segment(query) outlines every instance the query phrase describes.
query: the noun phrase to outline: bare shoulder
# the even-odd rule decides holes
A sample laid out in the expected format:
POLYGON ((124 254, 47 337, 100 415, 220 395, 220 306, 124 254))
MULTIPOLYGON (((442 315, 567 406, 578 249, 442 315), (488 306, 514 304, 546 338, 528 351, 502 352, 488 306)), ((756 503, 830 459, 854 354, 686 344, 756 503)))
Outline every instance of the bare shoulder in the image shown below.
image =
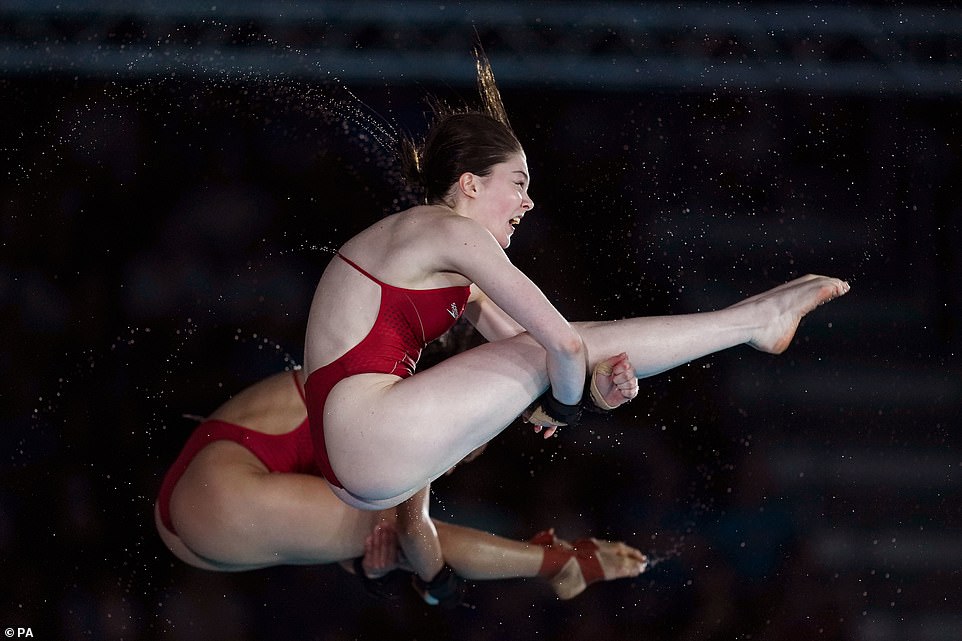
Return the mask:
POLYGON ((243 389, 234 395, 214 411, 209 418, 221 420, 264 432, 277 433, 288 431, 294 427, 302 413, 306 413, 295 379, 299 372, 284 371, 271 376, 243 389))
POLYGON ((449 210, 427 212, 419 221, 420 227, 418 236, 427 241, 437 250, 452 252, 456 255, 479 248, 489 251, 493 250, 500 254, 504 254, 495 239, 487 229, 476 221, 468 217, 457 214, 449 210))
POLYGON ((397 223, 402 226, 414 228, 419 235, 426 235, 444 233, 468 233, 473 228, 482 229, 480 225, 468 218, 460 215, 445 207, 426 205, 411 208, 397 215, 397 223))
POLYGON ((392 240, 399 246, 403 245, 406 251, 415 251, 424 255, 436 257, 441 263, 433 266, 443 271, 451 267, 451 263, 460 264, 465 258, 479 250, 504 254, 492 235, 481 225, 470 218, 458 214, 446 208, 426 206, 405 211, 398 219, 396 233, 392 240))
POLYGON ((421 241, 432 243, 439 237, 445 235, 467 233, 472 226, 480 228, 477 224, 445 207, 429 205, 419 205, 385 217, 344 244, 343 249, 350 251, 360 247, 364 249, 378 248, 377 254, 399 248, 407 250, 421 241))

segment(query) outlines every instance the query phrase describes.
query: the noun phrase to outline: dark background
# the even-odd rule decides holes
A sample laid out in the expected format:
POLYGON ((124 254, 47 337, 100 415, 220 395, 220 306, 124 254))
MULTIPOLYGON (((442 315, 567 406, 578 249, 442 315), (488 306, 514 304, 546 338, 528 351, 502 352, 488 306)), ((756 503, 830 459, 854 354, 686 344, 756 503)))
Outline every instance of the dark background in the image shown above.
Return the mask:
MULTIPOLYGON (((878 63, 883 69, 918 51, 942 63, 937 82, 884 86, 679 80, 618 86, 551 67, 542 82, 518 76, 525 53, 492 22, 450 28, 459 80, 343 74, 344 82, 305 73, 301 50, 334 42, 371 59, 391 31, 373 25, 336 39, 322 17, 274 27, 230 20, 173 30, 196 39, 184 50, 156 40, 147 18, 37 15, 0 3, 0 34, 8 41, 0 84, 0 376, 0 627, 29 627, 37 639, 727 639, 956 639, 962 636, 959 430, 962 147, 958 35, 950 34, 878 63), (494 441, 485 456, 435 485, 434 516, 520 539, 552 525, 566 538, 590 535, 629 541, 657 561, 638 579, 599 585, 563 604, 535 580, 475 583, 458 613, 437 612, 411 597, 393 606, 373 601, 338 567, 279 568, 242 574, 209 574, 176 561, 155 535, 151 509, 160 478, 194 424, 182 414, 205 414, 242 386, 300 362, 303 326, 314 285, 336 246, 407 201, 383 141, 397 131, 422 132, 428 93, 453 101, 473 98, 470 42, 475 28, 489 50, 515 130, 527 149, 536 208, 516 234, 509 253, 571 320, 692 312, 716 308, 808 272, 849 279, 852 293, 806 318, 790 351, 776 358, 739 347, 643 382, 641 397, 608 421, 593 420, 546 443, 516 424, 494 441), (168 53, 172 69, 101 65, 103 58, 78 50, 58 62, 43 58, 45 46, 93 42, 116 54, 149 41, 154 60, 168 53), (223 58, 251 51, 263 53, 275 71, 216 73, 182 56, 223 58), (211 54, 210 32, 219 33, 228 46, 211 54)), ((937 19, 955 19, 953 10, 922 8, 937 19)), ((401 53, 440 44, 406 40, 401 53)), ((871 15, 869 5, 844 5, 857 16, 871 15)), ((730 40, 719 59, 741 55, 730 40)), ((876 48, 895 45, 882 34, 876 48)), ((454 348, 442 344, 428 360, 454 348)))

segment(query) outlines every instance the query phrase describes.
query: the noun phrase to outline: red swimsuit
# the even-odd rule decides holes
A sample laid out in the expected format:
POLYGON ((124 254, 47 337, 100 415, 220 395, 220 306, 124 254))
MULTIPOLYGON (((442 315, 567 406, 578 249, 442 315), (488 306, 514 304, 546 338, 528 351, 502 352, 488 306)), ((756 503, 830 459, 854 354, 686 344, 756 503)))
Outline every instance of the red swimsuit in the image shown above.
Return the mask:
POLYGON ((409 289, 393 286, 382 282, 339 253, 340 258, 381 287, 381 297, 378 315, 369 333, 356 345, 336 360, 310 373, 305 384, 306 400, 317 464, 326 479, 336 487, 343 487, 334 474, 328 458, 324 440, 323 419, 324 406, 329 393, 340 380, 359 373, 388 373, 404 378, 414 374, 415 366, 423 348, 449 330, 462 314, 470 293, 470 286, 454 286, 431 289, 409 289))
MULTIPOLYGON (((320 475, 315 459, 308 421, 306 419, 291 432, 280 434, 268 434, 219 420, 207 420, 194 429, 181 452, 163 479, 158 498, 158 505, 162 522, 172 532, 176 534, 170 515, 170 500, 174 487, 198 452, 210 443, 219 440, 227 440, 235 442, 250 450, 271 472, 287 472, 320 475)), ((292 372, 294 383, 303 398, 296 372, 292 372)))
POLYGON ((324 444, 323 425, 323 408, 328 394, 337 382, 353 374, 375 372, 394 374, 403 378, 413 374, 416 363, 424 346, 451 328, 463 312, 470 290, 469 286, 419 290, 405 289, 382 283, 346 258, 341 258, 381 287, 381 301, 378 316, 371 330, 364 339, 340 358, 312 373, 305 384, 306 400, 309 417, 293 430, 284 434, 267 434, 218 420, 205 421, 194 430, 177 458, 164 477, 158 497, 158 505, 162 522, 171 532, 176 533, 170 515, 170 500, 174 487, 198 452, 210 443, 219 440, 229 440, 245 446, 272 472, 303 473, 322 476, 335 485, 342 487, 331 469, 324 444))

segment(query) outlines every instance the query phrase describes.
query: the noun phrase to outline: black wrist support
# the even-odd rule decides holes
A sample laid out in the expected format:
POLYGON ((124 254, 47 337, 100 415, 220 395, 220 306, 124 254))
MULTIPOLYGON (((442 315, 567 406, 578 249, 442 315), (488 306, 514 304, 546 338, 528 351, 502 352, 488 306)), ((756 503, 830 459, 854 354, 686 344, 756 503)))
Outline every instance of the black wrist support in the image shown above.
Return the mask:
POLYGON ((378 578, 372 578, 367 576, 364 569, 362 557, 356 557, 353 561, 353 566, 355 573, 360 579, 365 590, 368 594, 376 598, 380 599, 393 601, 399 599, 398 583, 396 579, 402 574, 402 570, 394 570, 383 576, 378 578))
POLYGON ((550 389, 542 395, 540 402, 542 409, 552 418, 570 427, 577 425, 580 421, 582 413, 581 403, 570 405, 562 403, 555 398, 550 389))
POLYGON ((429 581, 425 581, 415 574, 414 579, 417 588, 435 600, 439 606, 445 609, 453 609, 462 602, 462 581, 450 566, 445 564, 435 577, 429 581))

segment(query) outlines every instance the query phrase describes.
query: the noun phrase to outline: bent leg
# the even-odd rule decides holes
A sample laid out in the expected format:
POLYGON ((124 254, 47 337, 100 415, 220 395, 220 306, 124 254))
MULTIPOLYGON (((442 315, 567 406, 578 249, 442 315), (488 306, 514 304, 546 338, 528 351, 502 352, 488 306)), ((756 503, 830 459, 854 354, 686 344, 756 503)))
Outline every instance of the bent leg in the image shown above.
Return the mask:
POLYGON ((329 394, 324 410, 324 438, 331 465, 345 489, 333 488, 339 498, 360 509, 383 509, 397 505, 457 464, 472 451, 489 441, 514 420, 548 385, 544 349, 527 334, 485 344, 455 355, 428 369, 403 380, 388 380, 380 374, 360 374, 340 381, 329 394))
MULTIPOLYGON (((387 381, 383 375, 360 374, 341 381, 332 391, 325 410, 325 439, 333 468, 358 507, 384 508, 396 505, 435 479, 473 450, 498 434, 548 387, 544 349, 530 336, 520 335, 462 352, 423 372, 401 381, 387 381)), ((778 353, 788 346, 802 317, 817 306, 848 291, 848 285, 835 278, 813 276, 801 278, 727 308, 713 312, 663 317, 639 318, 576 325, 587 347, 589 371, 601 359, 626 351, 639 377, 650 376, 709 354, 744 343, 766 352, 778 353)))

